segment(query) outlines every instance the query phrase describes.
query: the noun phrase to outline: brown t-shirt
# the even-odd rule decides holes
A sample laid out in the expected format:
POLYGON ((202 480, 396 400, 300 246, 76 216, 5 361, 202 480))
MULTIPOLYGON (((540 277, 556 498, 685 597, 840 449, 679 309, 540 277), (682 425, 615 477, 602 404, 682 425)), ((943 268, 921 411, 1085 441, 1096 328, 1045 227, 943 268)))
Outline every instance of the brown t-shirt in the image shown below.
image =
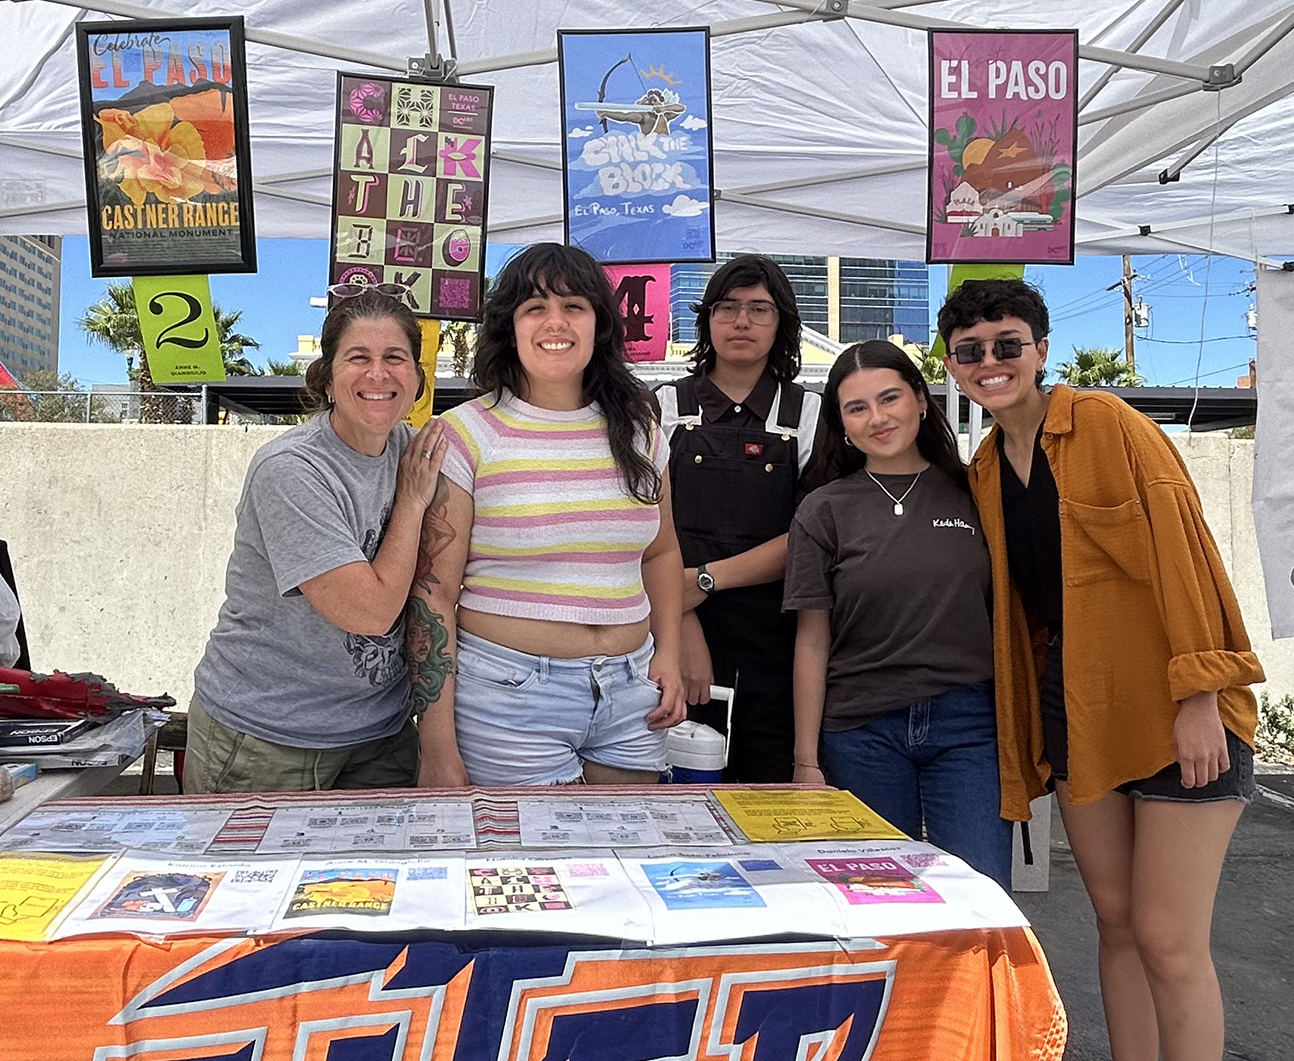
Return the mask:
MULTIPOLYGON (((817 489, 801 503, 790 530, 783 610, 831 610, 831 641, 822 729, 833 732, 851 729, 885 713, 961 686, 987 681, 993 674, 989 557, 972 497, 937 467, 930 466, 903 501, 904 516, 895 517, 892 502, 863 470, 817 489)), ((911 475, 876 476, 898 498, 913 481, 911 475)))

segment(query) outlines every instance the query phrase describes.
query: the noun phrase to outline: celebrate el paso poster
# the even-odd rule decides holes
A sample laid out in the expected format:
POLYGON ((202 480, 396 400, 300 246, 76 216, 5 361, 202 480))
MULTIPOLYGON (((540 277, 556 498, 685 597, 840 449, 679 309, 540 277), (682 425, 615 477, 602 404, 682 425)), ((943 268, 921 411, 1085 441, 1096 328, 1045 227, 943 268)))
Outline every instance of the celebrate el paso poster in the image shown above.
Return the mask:
POLYGON ((95 276, 255 271, 242 20, 237 18, 81 24, 77 35, 92 270, 95 276))

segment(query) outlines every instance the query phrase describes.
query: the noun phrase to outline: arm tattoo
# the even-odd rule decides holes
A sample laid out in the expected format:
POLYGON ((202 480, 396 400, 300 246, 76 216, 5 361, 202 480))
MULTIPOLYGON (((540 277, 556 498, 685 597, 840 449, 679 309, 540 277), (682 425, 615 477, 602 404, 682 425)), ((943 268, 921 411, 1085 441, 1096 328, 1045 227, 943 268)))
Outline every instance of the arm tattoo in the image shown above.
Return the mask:
POLYGON ((430 707, 438 703, 448 677, 454 672, 454 662, 447 652, 449 636, 442 616, 431 611, 425 602, 418 598, 411 598, 408 605, 406 631, 406 647, 413 692, 413 704, 415 715, 420 716, 430 707))
POLYGON ((425 513, 414 575, 414 585, 426 590, 441 582, 432 571, 434 558, 456 538, 456 531, 445 515, 449 500, 448 481, 442 474, 438 481, 433 499, 425 513))

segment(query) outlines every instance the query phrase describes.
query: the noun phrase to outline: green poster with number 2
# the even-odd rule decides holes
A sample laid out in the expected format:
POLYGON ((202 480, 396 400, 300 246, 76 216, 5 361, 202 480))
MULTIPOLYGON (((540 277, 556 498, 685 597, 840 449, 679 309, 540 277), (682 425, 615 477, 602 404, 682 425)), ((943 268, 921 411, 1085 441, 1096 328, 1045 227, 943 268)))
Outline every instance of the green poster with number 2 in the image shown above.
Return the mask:
POLYGON ((158 384, 221 381, 226 379, 207 275, 134 277, 132 283, 144 346, 153 381, 158 384))

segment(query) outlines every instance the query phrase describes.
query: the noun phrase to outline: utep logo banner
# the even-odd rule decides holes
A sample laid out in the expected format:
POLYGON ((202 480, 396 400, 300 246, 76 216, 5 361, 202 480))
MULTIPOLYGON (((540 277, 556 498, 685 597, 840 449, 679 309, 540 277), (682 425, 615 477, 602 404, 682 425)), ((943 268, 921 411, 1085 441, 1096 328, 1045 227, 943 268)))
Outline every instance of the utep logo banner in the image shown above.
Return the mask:
POLYGON ((398 1061, 634 1061, 663 1058, 685 1061, 864 1061, 872 1056, 891 997, 895 963, 870 952, 850 956, 829 943, 652 951, 589 950, 555 946, 505 947, 471 952, 443 942, 304 938, 263 945, 244 940, 220 941, 160 976, 98 1027, 97 1035, 117 1041, 75 1053, 99 1061, 398 1061))
POLYGON ((660 361, 666 358, 671 330, 670 313, 670 292, 671 270, 669 265, 629 265, 625 266, 603 266, 625 323, 625 351, 628 361, 660 361))

